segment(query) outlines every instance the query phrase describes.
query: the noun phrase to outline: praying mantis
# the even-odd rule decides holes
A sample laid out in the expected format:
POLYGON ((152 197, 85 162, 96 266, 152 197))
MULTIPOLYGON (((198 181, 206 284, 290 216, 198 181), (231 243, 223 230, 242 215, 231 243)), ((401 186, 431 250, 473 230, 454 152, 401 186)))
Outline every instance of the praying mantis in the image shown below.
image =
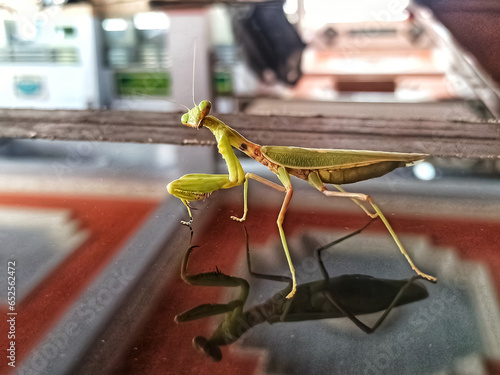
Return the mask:
POLYGON ((346 317, 366 333, 373 333, 386 318, 394 307, 421 300, 429 296, 425 286, 414 281, 421 278, 418 274, 407 280, 380 279, 365 275, 344 275, 336 277, 330 277, 322 261, 321 252, 361 232, 373 221, 373 219, 362 228, 315 250, 315 254, 324 279, 299 285, 293 299, 283 298, 292 287, 292 278, 285 276, 267 275, 252 271, 248 235, 245 227, 247 265, 249 273, 254 277, 275 281, 288 282, 288 286, 263 303, 244 310, 244 306, 249 294, 249 284, 245 279, 224 274, 220 270, 192 275, 187 272, 188 264, 192 251, 198 246, 190 246, 185 252, 181 266, 181 277, 189 285, 239 287, 240 291, 236 299, 226 304, 203 304, 175 316, 175 323, 191 321, 224 313, 224 318, 209 339, 202 336, 195 336, 192 341, 195 348, 215 361, 220 361, 222 357, 220 346, 232 344, 251 328, 261 323, 292 322, 346 317), (371 328, 357 318, 354 314, 366 314, 378 312, 385 310, 371 328))
POLYGON ((228 174, 187 174, 167 185, 168 192, 181 200, 187 209, 190 220, 181 222, 189 226, 193 220, 189 202, 204 199, 217 190, 226 189, 244 185, 244 203, 243 216, 239 218, 232 215, 233 220, 243 222, 246 218, 248 210, 248 180, 252 179, 284 193, 285 195, 277 220, 277 224, 281 240, 293 281, 292 288, 287 298, 293 297, 297 286, 294 266, 289 251, 283 227, 286 212, 291 200, 293 192, 290 175, 308 181, 310 185, 328 197, 350 198, 371 218, 380 217, 400 250, 416 274, 432 282, 436 282, 436 278, 422 272, 416 267, 389 223, 371 197, 365 194, 347 192, 339 185, 361 181, 382 176, 399 167, 408 166, 425 158, 426 154, 330 149, 320 149, 278 146, 262 146, 248 140, 231 127, 215 117, 210 115, 211 103, 204 99, 181 117, 181 124, 197 129, 208 128, 213 134, 217 142, 219 151, 226 163, 228 174), (268 168, 276 174, 282 186, 252 173, 245 173, 233 150, 234 147, 268 168), (332 184, 338 191, 328 191, 324 184, 332 184), (366 202, 374 209, 375 213, 371 213, 361 202, 366 202))

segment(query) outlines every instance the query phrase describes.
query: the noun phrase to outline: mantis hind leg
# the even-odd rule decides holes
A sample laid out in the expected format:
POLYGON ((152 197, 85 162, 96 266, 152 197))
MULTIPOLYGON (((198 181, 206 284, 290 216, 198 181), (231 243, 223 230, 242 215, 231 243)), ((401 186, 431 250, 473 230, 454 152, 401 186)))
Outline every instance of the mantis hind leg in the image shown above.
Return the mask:
MULTIPOLYGON (((363 210, 367 215, 373 219, 374 219, 378 217, 378 213, 373 213, 375 214, 370 213, 362 203, 356 198, 351 198, 351 200, 363 210)), ((346 193, 346 191, 339 186, 334 184, 334 187, 338 189, 341 192, 346 193)))
POLYGON ((401 252, 405 257, 411 267, 419 276, 432 282, 436 282, 436 278, 426 274, 421 271, 416 267, 408 254, 391 226, 385 216, 370 196, 359 193, 351 193, 347 192, 342 189, 338 192, 332 191, 328 191, 316 173, 310 173, 308 179, 311 185, 319 190, 325 195, 331 197, 341 197, 364 201, 369 203, 383 222, 401 252))

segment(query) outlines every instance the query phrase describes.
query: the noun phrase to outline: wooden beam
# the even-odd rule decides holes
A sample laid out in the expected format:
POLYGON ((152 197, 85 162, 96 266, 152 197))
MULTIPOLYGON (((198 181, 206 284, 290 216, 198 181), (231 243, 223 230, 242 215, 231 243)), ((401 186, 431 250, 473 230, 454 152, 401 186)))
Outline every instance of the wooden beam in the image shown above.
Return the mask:
MULTIPOLYGON (((450 121, 415 119, 391 119, 323 117, 259 116, 241 115, 219 115, 220 119, 232 126, 248 139, 260 144, 284 145, 323 148, 361 149, 384 151, 425 153, 445 157, 496 158, 500 157, 500 124, 499 120, 477 121, 450 121)), ((157 143, 183 145, 215 145, 214 138, 208 130, 202 129, 197 131, 180 124, 180 113, 92 110, 48 110, 0 109, 0 137, 58 140, 109 142, 157 143)))

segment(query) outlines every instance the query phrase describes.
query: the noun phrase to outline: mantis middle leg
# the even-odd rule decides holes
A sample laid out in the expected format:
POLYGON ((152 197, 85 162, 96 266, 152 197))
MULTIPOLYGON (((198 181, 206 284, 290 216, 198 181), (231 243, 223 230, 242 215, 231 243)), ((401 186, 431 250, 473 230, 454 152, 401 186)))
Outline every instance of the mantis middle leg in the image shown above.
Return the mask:
POLYGON ((385 216, 370 196, 359 193, 350 193, 341 189, 337 192, 333 191, 328 191, 327 189, 316 172, 311 172, 308 177, 308 180, 311 185, 320 191, 325 195, 331 197, 338 197, 351 198, 349 199, 364 201, 370 204, 383 222, 401 252, 405 257, 411 267, 419 276, 432 282, 436 282, 436 278, 426 274, 421 271, 416 267, 408 254, 391 226, 385 216))
POLYGON ((281 192, 285 192, 285 188, 273 182, 252 173, 246 173, 245 177, 244 188, 244 212, 242 217, 238 218, 234 216, 231 216, 232 219, 241 222, 245 221, 247 216, 248 208, 248 179, 253 179, 263 184, 271 187, 281 192))
POLYGON ((285 196, 280 212, 278 216, 277 223, 282 243, 290 270, 292 277, 292 291, 285 297, 288 299, 292 298, 295 294, 297 285, 294 266, 291 258, 287 244, 286 238, 282 226, 288 206, 291 200, 293 193, 293 189, 291 183, 289 174, 283 166, 278 169, 278 177, 282 183, 285 189, 285 196))
POLYGON ((248 179, 251 178, 285 193, 285 197, 277 220, 277 224, 282 244, 292 277, 292 289, 286 298, 289 299, 295 294, 297 285, 295 271, 282 225, 284 221, 285 215, 293 194, 293 190, 289 174, 285 167, 279 167, 277 175, 283 185, 283 187, 259 176, 249 173, 246 174, 245 179, 244 202, 244 216, 240 219, 235 217, 231 217, 238 221, 245 221, 247 210, 247 191, 248 179))

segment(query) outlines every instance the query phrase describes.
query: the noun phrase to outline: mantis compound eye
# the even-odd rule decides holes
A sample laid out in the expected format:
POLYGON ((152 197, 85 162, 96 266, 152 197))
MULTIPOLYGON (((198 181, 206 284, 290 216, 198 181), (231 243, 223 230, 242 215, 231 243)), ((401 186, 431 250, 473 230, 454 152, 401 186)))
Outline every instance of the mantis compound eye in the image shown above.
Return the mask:
POLYGON ((199 110, 203 113, 203 117, 204 116, 208 115, 211 109, 211 102, 207 100, 203 100, 198 106, 199 110))
POLYGON ((205 354, 209 357, 216 362, 220 361, 222 358, 222 354, 220 348, 214 344, 209 342, 206 338, 201 336, 196 336, 198 337, 194 337, 192 342, 195 349, 205 354))
POLYGON ((187 125, 187 124, 189 120, 189 115, 190 114, 186 113, 181 117, 181 122, 183 125, 187 125))

